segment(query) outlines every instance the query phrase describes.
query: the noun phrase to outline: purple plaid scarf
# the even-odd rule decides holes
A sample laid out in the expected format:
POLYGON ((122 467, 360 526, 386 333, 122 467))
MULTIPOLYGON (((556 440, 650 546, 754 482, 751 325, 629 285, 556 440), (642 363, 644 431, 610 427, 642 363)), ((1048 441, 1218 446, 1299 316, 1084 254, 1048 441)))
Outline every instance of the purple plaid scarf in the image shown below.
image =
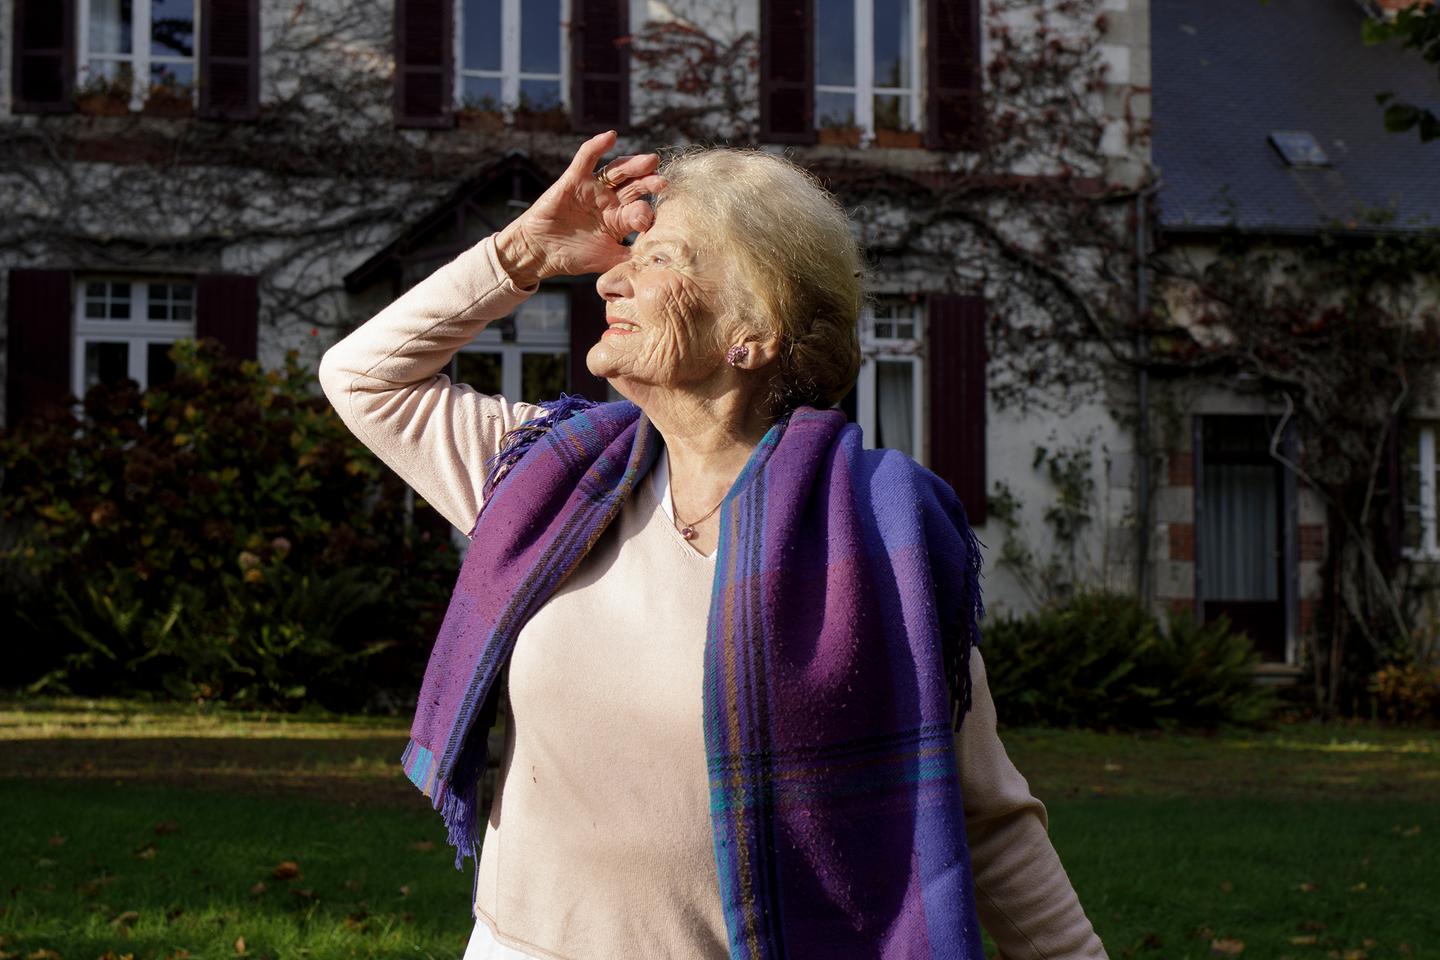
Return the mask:
MULTIPOLYGON (((969 704, 968 651, 978 639, 980 553, 957 497, 945 483, 898 452, 863 449, 860 432, 837 411, 802 407, 770 428, 727 495, 720 512, 720 536, 705 652, 703 703, 714 847, 733 958, 983 958, 952 736, 969 704)), ((586 407, 565 398, 502 459, 506 474, 484 505, 427 669, 403 763, 408 776, 442 811, 459 866, 478 846, 476 793, 498 688, 495 682, 522 626, 586 555, 659 454, 660 437, 638 408, 627 401, 586 407)))

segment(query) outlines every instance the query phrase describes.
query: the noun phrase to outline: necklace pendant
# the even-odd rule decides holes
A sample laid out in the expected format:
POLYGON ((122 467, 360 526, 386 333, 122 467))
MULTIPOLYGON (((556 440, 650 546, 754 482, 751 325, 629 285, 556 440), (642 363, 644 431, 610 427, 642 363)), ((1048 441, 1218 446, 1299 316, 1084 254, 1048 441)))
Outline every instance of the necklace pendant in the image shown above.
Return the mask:
POLYGON ((683 538, 688 541, 692 540, 696 537, 696 533, 693 527, 688 525, 683 527, 680 532, 683 538))

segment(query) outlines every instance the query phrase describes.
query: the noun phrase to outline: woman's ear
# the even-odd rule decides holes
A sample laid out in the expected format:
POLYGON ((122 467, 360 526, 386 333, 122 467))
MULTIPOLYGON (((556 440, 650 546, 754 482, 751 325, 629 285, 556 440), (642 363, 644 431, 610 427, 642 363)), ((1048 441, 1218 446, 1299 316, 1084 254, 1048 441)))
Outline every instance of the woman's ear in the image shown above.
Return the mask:
POLYGON ((728 361, 732 356, 737 359, 730 364, 740 369, 753 370, 760 370, 778 361, 780 352, 779 338, 774 336, 764 337, 752 333, 733 347, 727 357, 728 361))

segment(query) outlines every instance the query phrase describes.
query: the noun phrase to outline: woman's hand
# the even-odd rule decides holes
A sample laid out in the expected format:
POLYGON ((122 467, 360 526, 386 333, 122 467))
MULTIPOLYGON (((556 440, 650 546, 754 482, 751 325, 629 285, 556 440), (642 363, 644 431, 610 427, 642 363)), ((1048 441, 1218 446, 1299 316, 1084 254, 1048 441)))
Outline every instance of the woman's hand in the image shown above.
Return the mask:
POLYGON ((665 186, 664 178, 656 174, 660 158, 655 154, 623 156, 609 163, 605 169, 615 188, 605 186, 592 173, 600 158, 615 145, 617 134, 613 130, 593 136, 579 148, 567 170, 528 209, 496 236, 496 250, 501 264, 516 285, 525 289, 552 276, 603 273, 628 257, 628 250, 621 242, 630 232, 646 230, 653 221, 653 208, 640 198, 659 191, 665 186))

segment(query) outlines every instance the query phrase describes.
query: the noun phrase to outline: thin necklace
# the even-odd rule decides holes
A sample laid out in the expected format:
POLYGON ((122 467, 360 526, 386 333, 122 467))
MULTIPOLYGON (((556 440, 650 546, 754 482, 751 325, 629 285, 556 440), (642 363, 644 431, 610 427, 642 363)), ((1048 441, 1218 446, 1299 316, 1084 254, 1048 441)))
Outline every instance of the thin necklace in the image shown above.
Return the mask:
MULTIPOLYGON (((675 511, 675 520, 681 524, 680 533, 685 540, 692 541, 697 535, 695 526, 705 521, 719 509, 725 498, 724 495, 705 515, 691 523, 685 523, 675 511)), ((672 511, 675 510, 672 489, 671 494, 671 501, 672 511)))

